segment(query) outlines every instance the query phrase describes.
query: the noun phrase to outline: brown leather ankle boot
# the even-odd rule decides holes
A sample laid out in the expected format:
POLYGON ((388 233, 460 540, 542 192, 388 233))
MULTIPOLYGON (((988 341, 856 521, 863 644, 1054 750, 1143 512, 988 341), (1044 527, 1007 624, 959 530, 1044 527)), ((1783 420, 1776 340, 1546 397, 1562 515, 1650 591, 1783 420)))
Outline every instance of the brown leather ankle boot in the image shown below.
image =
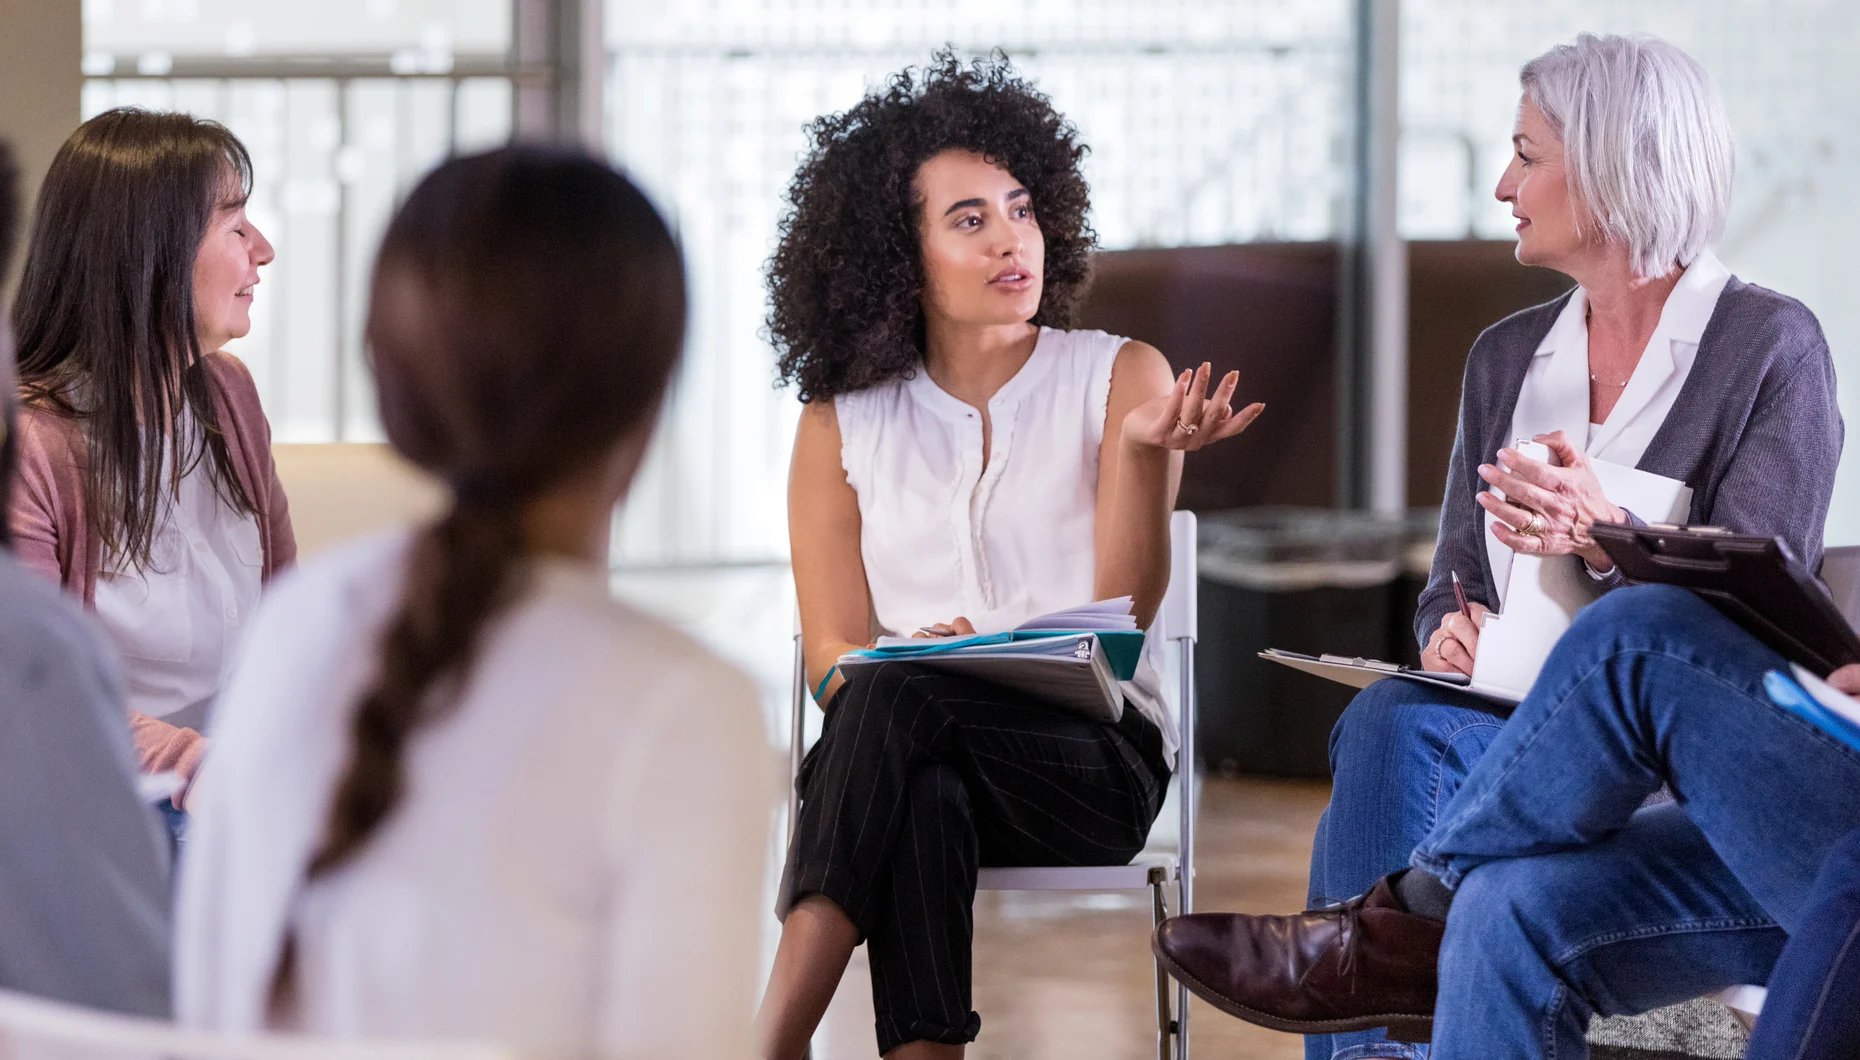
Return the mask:
POLYGON ((1392 1040, 1424 1043, 1430 1039, 1437 982, 1437 962, 1445 921, 1408 913, 1400 907, 1385 877, 1366 894, 1337 906, 1286 916, 1192 914, 1166 919, 1155 931, 1152 948, 1169 972, 1192 992, 1224 1012, 1251 1023, 1291 1033, 1322 1034, 1386 1027, 1392 1040))

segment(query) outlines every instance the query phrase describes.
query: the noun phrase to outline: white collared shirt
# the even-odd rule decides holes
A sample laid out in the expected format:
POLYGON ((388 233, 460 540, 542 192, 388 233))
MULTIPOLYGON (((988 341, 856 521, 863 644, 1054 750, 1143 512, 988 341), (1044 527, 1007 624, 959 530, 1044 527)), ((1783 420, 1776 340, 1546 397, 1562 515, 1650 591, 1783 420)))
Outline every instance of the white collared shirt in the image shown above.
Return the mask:
MULTIPOLYGON (((980 412, 940 388, 925 371, 835 398, 842 464, 860 509, 862 559, 874 615, 885 634, 905 635, 919 626, 965 616, 983 634, 1011 629, 1024 620, 1090 601, 1094 587, 1095 524, 1101 444, 1115 359, 1128 339, 1098 331, 1041 329, 1029 361, 986 402, 993 435, 984 466, 980 412)), ((1152 636, 1125 695, 1162 731, 1166 757, 1172 762, 1178 734, 1161 697, 1160 646, 1152 636)))
MULTIPOLYGON (((93 598, 96 615, 122 658, 128 709, 198 729, 227 672, 241 633, 260 594, 263 552, 256 516, 235 510, 221 499, 210 480, 208 457, 204 455, 182 479, 160 520, 152 540, 150 565, 139 571, 115 555, 103 558, 93 598)), ((199 430, 189 415, 179 429, 199 430)), ((171 454, 163 452, 164 472, 171 454)))
MULTIPOLYGON (((1604 423, 1591 426, 1586 292, 1577 288, 1535 352, 1520 391, 1507 442, 1561 430, 1590 457, 1626 467, 1637 466, 1686 383, 1704 331, 1731 274, 1710 250, 1705 250, 1687 267, 1665 302, 1658 323, 1621 396, 1604 423)), ((1502 595, 1510 570, 1512 552, 1490 532, 1496 519, 1487 512, 1485 540, 1497 594, 1502 595)))

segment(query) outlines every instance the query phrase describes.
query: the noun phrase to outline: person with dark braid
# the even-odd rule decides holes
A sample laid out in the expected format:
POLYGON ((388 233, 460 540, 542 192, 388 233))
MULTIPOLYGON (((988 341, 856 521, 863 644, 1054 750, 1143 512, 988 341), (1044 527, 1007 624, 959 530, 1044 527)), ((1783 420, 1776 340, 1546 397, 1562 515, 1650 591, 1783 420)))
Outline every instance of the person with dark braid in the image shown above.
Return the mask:
POLYGON ((383 428, 398 453, 452 486, 452 504, 435 522, 337 549, 283 581, 261 609, 222 701, 215 756, 201 774, 177 903, 176 1001, 183 1022, 229 1032, 283 1026, 334 1037, 415 1037, 500 1042, 528 1056, 730 1057, 748 1054, 767 835, 780 783, 750 680, 679 633, 610 599, 605 561, 612 514, 636 472, 682 346, 686 298, 680 255, 667 228, 638 190, 604 163, 566 148, 515 147, 446 162, 417 186, 388 227, 374 270, 366 333, 383 428))

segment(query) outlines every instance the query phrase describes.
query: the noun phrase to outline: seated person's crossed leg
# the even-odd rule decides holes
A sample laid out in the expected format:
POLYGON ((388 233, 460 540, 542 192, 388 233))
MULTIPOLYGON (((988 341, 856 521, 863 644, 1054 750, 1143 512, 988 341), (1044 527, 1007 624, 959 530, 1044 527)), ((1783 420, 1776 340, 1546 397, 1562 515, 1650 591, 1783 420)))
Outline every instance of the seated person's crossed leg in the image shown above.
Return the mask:
MULTIPOLYGON (((1165 922, 1155 944, 1185 984, 1230 1013, 1280 1029, 1347 1030, 1388 1026, 1411 1038, 1431 1034, 1436 1057, 1583 1056, 1589 1015, 1637 1013, 1743 983, 1764 983, 1813 896, 1818 869, 1860 824, 1860 754, 1769 701, 1763 676, 1787 663, 1699 598, 1682 590, 1649 585, 1612 594, 1586 611, 1556 648, 1538 681, 1404 869, 1339 907, 1284 918, 1198 914, 1165 922), (1674 802, 1642 808, 1663 782, 1672 788, 1674 802)), ((1860 671, 1850 666, 1832 677, 1849 692, 1860 692, 1860 671)))

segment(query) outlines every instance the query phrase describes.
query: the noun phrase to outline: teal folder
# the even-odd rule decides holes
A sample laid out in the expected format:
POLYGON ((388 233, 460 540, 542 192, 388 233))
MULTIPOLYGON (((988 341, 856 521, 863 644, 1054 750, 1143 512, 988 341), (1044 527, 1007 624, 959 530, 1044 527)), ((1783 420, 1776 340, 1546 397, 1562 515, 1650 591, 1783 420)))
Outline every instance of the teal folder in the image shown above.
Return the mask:
POLYGON ((924 638, 850 652, 840 657, 837 664, 842 674, 888 661, 906 661, 959 674, 1025 693, 1030 701, 1070 710, 1098 720, 1115 723, 1121 717, 1125 702, 1121 682, 1133 678, 1141 654, 1144 634, 1136 631, 1022 631, 949 638, 924 638))
POLYGON ((1133 678, 1141 656, 1145 634, 1141 631, 1023 630, 999 633, 943 638, 921 638, 913 643, 889 645, 850 652, 844 658, 862 658, 876 660, 969 654, 1069 654, 1077 651, 1077 641, 1083 638, 1096 638, 1116 680, 1127 681, 1133 678))

